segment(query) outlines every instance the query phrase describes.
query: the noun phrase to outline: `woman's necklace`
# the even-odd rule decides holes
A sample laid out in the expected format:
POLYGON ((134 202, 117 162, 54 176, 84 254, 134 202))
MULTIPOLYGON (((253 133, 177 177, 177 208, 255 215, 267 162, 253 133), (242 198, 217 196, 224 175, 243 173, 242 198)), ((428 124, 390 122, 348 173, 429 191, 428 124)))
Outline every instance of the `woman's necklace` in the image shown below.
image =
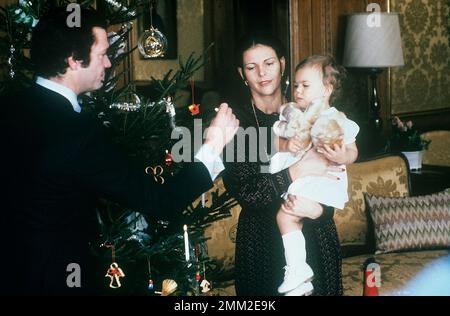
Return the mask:
POLYGON ((260 127, 256 112, 255 105, 252 99, 251 102, 251 103, 253 111, 254 116, 258 129, 259 132, 260 128, 260 127))
MULTIPOLYGON (((258 130, 257 134, 259 137, 261 130, 255 107, 255 105, 252 99, 251 98, 251 103, 255 120, 255 121, 257 125, 258 130)), ((270 159, 267 150, 267 140, 265 145, 263 142, 263 147, 266 160, 266 161, 262 163, 269 163, 270 161, 270 159)), ((258 143, 260 143, 259 140, 258 143)), ((269 134, 268 136, 270 137, 269 134)))

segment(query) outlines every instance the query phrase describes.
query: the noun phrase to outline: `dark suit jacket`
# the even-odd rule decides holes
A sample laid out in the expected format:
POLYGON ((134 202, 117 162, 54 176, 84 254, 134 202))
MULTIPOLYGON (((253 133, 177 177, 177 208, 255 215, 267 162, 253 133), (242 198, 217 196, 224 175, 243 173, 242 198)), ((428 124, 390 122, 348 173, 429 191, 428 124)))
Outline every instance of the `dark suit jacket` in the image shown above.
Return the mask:
POLYGON ((190 202, 213 185, 206 167, 201 163, 188 164, 178 175, 162 185, 156 183, 152 176, 146 175, 143 166, 134 166, 112 143, 105 134, 100 124, 86 115, 75 112, 66 98, 40 86, 36 85, 2 103, 2 114, 1 119, 3 182, 6 186, 2 191, 2 239, 6 244, 3 249, 1 274, 10 276, 8 285, 2 284, 1 289, 8 293, 45 294, 92 294, 89 282, 89 274, 97 273, 96 279, 104 278, 104 271, 95 271, 88 243, 95 236, 96 228, 94 207, 98 198, 102 197, 157 218, 171 220, 190 202), (82 290, 68 289, 66 279, 69 274, 66 270, 69 263, 80 263, 82 274, 82 290))

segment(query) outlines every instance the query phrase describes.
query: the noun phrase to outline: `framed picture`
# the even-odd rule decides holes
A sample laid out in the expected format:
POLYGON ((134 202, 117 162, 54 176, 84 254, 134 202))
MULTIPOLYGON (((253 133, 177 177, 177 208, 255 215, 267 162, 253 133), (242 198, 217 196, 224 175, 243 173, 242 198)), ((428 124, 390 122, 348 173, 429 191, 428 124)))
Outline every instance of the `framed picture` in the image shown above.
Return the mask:
MULTIPOLYGON (((177 0, 150 0, 143 8, 142 14, 138 20, 138 40, 141 40, 142 35, 153 26, 153 28, 158 30, 167 40, 167 50, 163 57, 145 57, 140 53, 140 59, 149 59, 153 60, 158 59, 177 59, 177 0)), ((160 35, 157 31, 155 35, 160 35)))

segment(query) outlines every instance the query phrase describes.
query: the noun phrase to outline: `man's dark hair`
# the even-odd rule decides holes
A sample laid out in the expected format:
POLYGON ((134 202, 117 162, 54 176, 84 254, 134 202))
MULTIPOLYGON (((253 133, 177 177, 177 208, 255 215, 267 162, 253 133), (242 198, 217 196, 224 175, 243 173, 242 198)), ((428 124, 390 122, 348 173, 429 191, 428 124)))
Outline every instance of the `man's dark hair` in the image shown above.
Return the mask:
POLYGON ((87 67, 90 62, 90 51, 95 39, 92 31, 93 27, 98 27, 106 29, 106 21, 101 14, 93 10, 81 8, 80 12, 81 16, 80 21, 80 27, 70 27, 67 22, 67 17, 74 13, 67 11, 65 7, 60 7, 52 10, 42 18, 33 30, 31 50, 31 58, 36 74, 46 78, 64 74, 68 66, 67 59, 72 56, 74 59, 82 61, 82 66, 87 67))
POLYGON ((243 56, 244 52, 253 47, 257 45, 262 45, 270 47, 275 51, 278 58, 285 57, 285 50, 284 46, 278 38, 269 33, 261 32, 253 32, 255 33, 248 34, 242 38, 239 42, 236 53, 235 58, 235 62, 237 67, 243 67, 243 56))

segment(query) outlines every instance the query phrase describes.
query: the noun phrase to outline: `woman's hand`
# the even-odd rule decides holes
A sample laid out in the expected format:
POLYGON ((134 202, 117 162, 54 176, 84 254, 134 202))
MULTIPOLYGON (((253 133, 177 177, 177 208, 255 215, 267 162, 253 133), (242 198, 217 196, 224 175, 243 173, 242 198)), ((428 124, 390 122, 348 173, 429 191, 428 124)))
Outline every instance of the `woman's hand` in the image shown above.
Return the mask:
POLYGON ((281 207, 283 211, 289 214, 303 218, 307 217, 308 218, 315 219, 319 218, 322 214, 323 210, 322 206, 318 203, 312 200, 302 197, 289 194, 288 199, 283 203, 281 207))
POLYGON ((324 176, 335 180, 339 180, 339 178, 329 173, 330 172, 343 172, 344 170, 340 167, 331 165, 330 161, 314 150, 309 150, 301 160, 290 167, 289 168, 289 174, 293 182, 299 178, 310 176, 324 176))

